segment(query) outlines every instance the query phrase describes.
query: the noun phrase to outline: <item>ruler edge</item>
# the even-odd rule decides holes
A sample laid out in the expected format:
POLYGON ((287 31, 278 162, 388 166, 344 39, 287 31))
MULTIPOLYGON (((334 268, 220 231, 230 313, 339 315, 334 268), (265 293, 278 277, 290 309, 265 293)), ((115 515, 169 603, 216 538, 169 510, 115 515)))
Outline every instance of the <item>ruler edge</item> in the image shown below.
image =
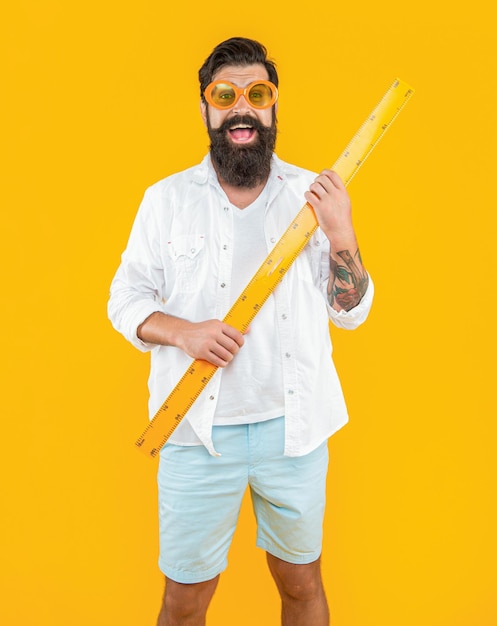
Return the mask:
POLYGON ((356 166, 353 172, 344 183, 346 187, 353 179, 359 170, 389 129, 400 113, 404 108, 416 91, 406 82, 396 77, 383 95, 373 108, 370 115, 365 119, 348 143, 346 147, 342 152, 331 168, 332 169, 338 165, 342 158, 346 158, 345 155, 349 148, 367 125, 371 118, 371 114, 380 107, 383 102, 387 99, 390 92, 394 89, 401 85, 406 88, 403 99, 394 114, 387 126, 381 132, 376 139, 370 146, 359 165, 356 166))
MULTIPOLYGON (((370 145, 364 156, 356 166, 350 176, 342 182, 347 187, 396 119, 415 93, 414 89, 407 83, 396 77, 373 108, 368 116, 359 127, 330 169, 334 169, 345 156, 349 148, 356 140, 371 119, 372 115, 388 97, 392 90, 402 85, 406 88, 403 98, 387 125, 378 136, 370 145)), ((211 364, 207 379, 192 397, 191 402, 187 404, 186 409, 173 427, 167 430, 165 434, 160 440, 160 444, 147 452, 142 448, 146 435, 154 429, 154 422, 175 392, 176 388, 187 378, 189 373, 196 364, 201 362, 210 363, 201 359, 194 359, 151 419, 139 438, 135 442, 135 446, 149 457, 155 458, 186 415, 219 368, 211 364)), ((241 296, 249 290, 274 252, 278 248, 301 214, 308 210, 314 212, 311 204, 307 201, 300 209, 279 239, 235 301, 223 318, 224 322, 231 314, 241 296)), ((302 244, 298 246, 297 251, 287 269, 281 274, 274 287, 263 300, 261 308, 292 265, 294 261, 300 254, 319 225, 317 220, 311 232, 302 244)), ((255 312, 249 323, 253 320, 258 311, 255 312)))
MULTIPOLYGON (((154 430, 155 426, 154 422, 156 418, 164 409, 170 399, 174 394, 177 387, 187 379, 190 372, 196 363, 205 363, 209 365, 209 372, 204 376, 206 380, 200 380, 201 385, 196 393, 192 397, 181 416, 173 426, 167 430, 160 440, 158 448, 153 448, 148 452, 142 451, 148 456, 155 457, 174 431, 184 418, 197 399, 210 381, 216 372, 218 367, 202 359, 194 359, 190 364, 167 397, 156 412, 139 438, 135 441, 135 446, 141 449, 147 434, 154 430)), ((198 375, 203 375, 200 371, 198 375)))

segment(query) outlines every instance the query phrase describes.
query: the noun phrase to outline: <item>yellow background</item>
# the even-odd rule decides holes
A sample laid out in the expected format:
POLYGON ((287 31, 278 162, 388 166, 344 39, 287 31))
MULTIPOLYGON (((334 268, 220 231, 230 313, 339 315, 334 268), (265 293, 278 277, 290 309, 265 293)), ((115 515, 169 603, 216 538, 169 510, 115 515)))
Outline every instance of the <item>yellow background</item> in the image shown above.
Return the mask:
MULTIPOLYGON (((157 565, 155 464, 137 452, 133 443, 146 424, 148 358, 131 348, 106 319, 107 293, 144 189, 158 179, 200 161, 209 144, 198 113, 197 70, 214 45, 233 34, 254 37, 264 42, 279 65, 281 85, 278 152, 283 159, 317 170, 329 166, 397 75, 415 88, 416 94, 350 186, 363 258, 376 281, 376 301, 368 323, 355 332, 333 331, 336 360, 350 408, 351 423, 330 441, 331 463, 323 570, 336 626, 489 626, 497 624, 495 408, 495 231, 495 19, 483 0, 459 9, 457 3, 343 2, 186 3, 109 1, 15 0, 0 15, 2 136, 1 229, 2 440, 1 451, 0 623, 10 626, 154 625, 163 588, 157 565)), ((261 553, 253 547, 254 524, 246 501, 226 572, 213 602, 209 624, 277 625, 279 605, 261 553)))

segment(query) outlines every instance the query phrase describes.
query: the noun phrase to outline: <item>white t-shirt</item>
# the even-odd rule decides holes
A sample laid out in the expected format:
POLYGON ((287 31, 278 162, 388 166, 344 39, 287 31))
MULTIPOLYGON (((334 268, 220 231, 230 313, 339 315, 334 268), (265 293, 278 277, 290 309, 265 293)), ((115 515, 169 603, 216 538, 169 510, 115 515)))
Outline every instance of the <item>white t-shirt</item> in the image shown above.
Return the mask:
MULTIPOLYGON (((284 415, 284 400, 280 342, 277 324, 274 299, 271 295, 253 321, 242 348, 230 364, 223 369, 218 402, 214 417, 214 425, 223 425, 260 422, 284 415), (268 346, 272 357, 268 360, 268 346)), ((234 302, 268 255, 264 230, 264 219, 268 195, 266 186, 257 199, 248 207, 240 209, 232 205, 234 233, 232 276, 231 284, 233 285, 231 296, 234 302)))

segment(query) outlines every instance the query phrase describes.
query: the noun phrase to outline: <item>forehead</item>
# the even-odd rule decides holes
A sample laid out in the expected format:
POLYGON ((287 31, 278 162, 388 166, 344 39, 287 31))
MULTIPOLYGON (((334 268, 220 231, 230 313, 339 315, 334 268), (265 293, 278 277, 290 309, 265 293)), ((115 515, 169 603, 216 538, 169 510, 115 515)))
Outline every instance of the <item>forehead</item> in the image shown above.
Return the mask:
POLYGON ((220 68, 212 77, 212 81, 219 80, 226 80, 239 87, 244 87, 256 80, 268 80, 268 73, 265 67, 259 64, 245 66, 227 65, 220 68))

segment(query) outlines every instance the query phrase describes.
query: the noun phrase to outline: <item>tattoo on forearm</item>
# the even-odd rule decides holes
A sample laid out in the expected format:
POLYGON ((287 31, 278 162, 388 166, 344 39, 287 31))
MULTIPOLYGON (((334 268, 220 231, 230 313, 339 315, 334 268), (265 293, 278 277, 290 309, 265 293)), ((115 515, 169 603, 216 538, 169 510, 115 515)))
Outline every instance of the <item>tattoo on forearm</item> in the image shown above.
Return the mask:
POLYGON ((337 253, 344 264, 340 264, 330 256, 330 278, 328 286, 328 296, 330 305, 337 304, 340 308, 348 311, 354 307, 359 303, 367 289, 369 279, 367 274, 363 267, 359 249, 358 249, 353 257, 349 250, 344 250, 337 253), (359 265, 355 262, 357 258, 359 265))

